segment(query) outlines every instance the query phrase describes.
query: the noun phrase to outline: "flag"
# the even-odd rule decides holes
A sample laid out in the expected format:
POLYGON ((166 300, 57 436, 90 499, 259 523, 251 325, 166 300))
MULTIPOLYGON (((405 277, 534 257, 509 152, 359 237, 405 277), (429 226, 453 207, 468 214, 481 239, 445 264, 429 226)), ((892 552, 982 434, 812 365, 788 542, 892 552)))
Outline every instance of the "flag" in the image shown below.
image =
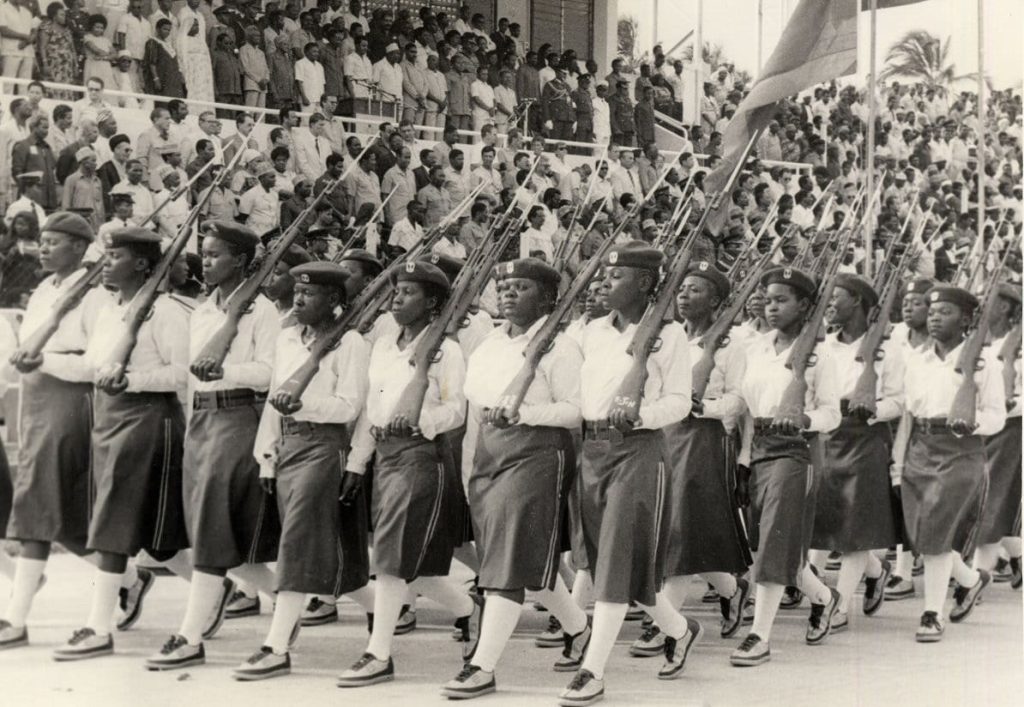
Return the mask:
MULTIPOLYGON (((789 20, 777 45, 765 65, 761 75, 738 107, 723 136, 723 161, 705 180, 706 194, 720 190, 735 166, 738 157, 754 134, 765 127, 776 113, 779 101, 795 95, 804 89, 855 72, 857 57, 857 0, 802 0, 789 20)), ((709 223, 710 232, 718 234, 719 230, 709 223)))

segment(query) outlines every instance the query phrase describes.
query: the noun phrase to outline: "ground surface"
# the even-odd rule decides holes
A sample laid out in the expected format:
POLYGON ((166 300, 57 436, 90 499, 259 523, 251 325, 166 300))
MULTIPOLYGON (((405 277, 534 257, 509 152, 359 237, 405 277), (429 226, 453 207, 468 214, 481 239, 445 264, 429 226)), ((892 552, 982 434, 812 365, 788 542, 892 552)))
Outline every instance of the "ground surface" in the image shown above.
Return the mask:
MULTIPOLYGON (((217 637, 207 643, 208 665, 168 674, 143 671, 142 660, 156 649, 181 620, 186 594, 185 584, 176 578, 160 578, 148 598, 145 613, 135 629, 116 636, 116 655, 79 663, 55 664, 49 653, 85 620, 92 570, 77 559, 62 554, 54 558, 30 619, 31 647, 0 653, 0 706, 71 705, 204 707, 208 705, 296 707, 312 704, 375 705, 439 705, 438 686, 459 671, 459 646, 449 639, 450 619, 427 601, 421 601, 418 630, 395 641, 396 681, 355 691, 335 688, 333 677, 360 655, 365 643, 365 622, 356 605, 345 603, 341 623, 304 629, 293 655, 293 675, 260 683, 240 684, 231 679, 230 670, 259 646, 271 620, 266 605, 262 616, 227 622, 217 637)), ((1003 584, 991 586, 967 623, 948 626, 943 642, 921 646, 912 639, 921 609, 920 599, 886 603, 877 616, 869 619, 853 611, 851 631, 831 637, 824 646, 810 647, 802 642, 807 610, 781 611, 772 640, 773 661, 758 668, 736 669, 728 665, 728 655, 739 641, 718 639, 716 606, 693 604, 689 613, 703 622, 708 635, 691 657, 684 677, 671 683, 653 679, 661 660, 629 658, 625 649, 641 630, 637 622, 625 625, 608 669, 606 705, 813 705, 817 707, 852 705, 1019 705, 1024 659, 1022 652, 1022 594, 1003 584)), ((497 672, 499 693, 475 700, 481 706, 551 705, 571 676, 550 671, 556 650, 534 648, 531 637, 546 625, 547 615, 528 608, 497 672)))

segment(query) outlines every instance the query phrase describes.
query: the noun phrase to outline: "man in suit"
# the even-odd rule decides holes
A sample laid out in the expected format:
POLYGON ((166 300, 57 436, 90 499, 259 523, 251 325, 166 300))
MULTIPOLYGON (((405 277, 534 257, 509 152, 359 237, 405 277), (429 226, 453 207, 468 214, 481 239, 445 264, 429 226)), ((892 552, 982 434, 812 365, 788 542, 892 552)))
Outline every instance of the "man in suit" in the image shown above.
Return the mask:
POLYGON ((544 86, 541 97, 541 107, 544 117, 544 126, 548 131, 551 138, 557 140, 570 140, 573 136, 573 126, 576 121, 576 109, 573 102, 571 90, 566 81, 567 73, 564 68, 558 67, 555 71, 555 78, 547 82, 544 86))

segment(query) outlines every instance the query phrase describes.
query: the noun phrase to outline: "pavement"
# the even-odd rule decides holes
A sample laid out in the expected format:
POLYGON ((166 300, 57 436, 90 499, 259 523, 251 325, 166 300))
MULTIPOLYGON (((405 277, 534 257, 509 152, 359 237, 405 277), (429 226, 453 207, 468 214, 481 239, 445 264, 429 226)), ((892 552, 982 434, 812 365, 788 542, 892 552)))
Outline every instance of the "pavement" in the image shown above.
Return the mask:
MULTIPOLYGON (((339 623, 304 629, 292 655, 293 675, 257 683, 235 683, 230 670, 258 648, 270 624, 270 606, 265 596, 262 616, 227 621, 218 635, 206 644, 208 664, 176 672, 153 673, 143 670, 143 658, 156 651, 181 620, 187 595, 186 583, 176 577, 159 578, 147 599, 144 614, 134 629, 115 635, 116 655, 75 663, 53 663, 50 653, 84 622, 90 599, 92 567, 69 555, 54 555, 48 570, 48 582, 37 598, 29 622, 31 646, 0 653, 0 706, 17 707, 24 705, 129 707, 290 706, 342 703, 348 707, 411 704, 420 707, 447 704, 437 689, 460 670, 459 645, 450 639, 451 620, 440 608, 420 599, 417 630, 395 640, 396 681, 356 690, 338 690, 333 678, 362 654, 366 639, 365 618, 357 605, 343 601, 339 623)), ((861 615, 859 595, 851 605, 851 629, 815 647, 803 643, 808 607, 780 611, 772 636, 772 661, 757 668, 731 668, 727 658, 740 639, 719 639, 717 606, 699 604, 700 588, 685 611, 702 622, 706 632, 679 680, 665 682, 654 678, 662 660, 629 658, 626 647, 640 632, 639 622, 625 624, 606 672, 606 705, 772 705, 830 707, 878 705, 1019 705, 1024 663, 1022 593, 1004 584, 990 585, 973 614, 962 624, 947 623, 946 635, 939 644, 916 644, 913 636, 922 608, 918 582, 918 598, 886 603, 874 618, 861 615)), ((532 637, 546 626, 548 615, 528 606, 497 670, 498 692, 475 701, 483 707, 551 705, 572 676, 551 671, 558 650, 534 648, 532 637)))

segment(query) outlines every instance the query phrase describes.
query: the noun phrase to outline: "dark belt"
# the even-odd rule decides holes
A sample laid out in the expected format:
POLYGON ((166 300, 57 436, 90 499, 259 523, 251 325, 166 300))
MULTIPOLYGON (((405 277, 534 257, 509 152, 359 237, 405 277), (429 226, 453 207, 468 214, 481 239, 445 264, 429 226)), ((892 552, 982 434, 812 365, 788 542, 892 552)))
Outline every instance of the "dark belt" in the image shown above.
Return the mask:
POLYGON ((597 441, 610 441, 615 444, 619 444, 625 438, 654 433, 656 430, 646 429, 634 429, 623 432, 612 425, 607 421, 584 421, 584 438, 597 441))
POLYGON ((214 410, 265 404, 267 393, 254 391, 250 389, 232 389, 202 392, 194 392, 192 410, 214 410))
POLYGON ((281 417, 280 422, 282 435, 294 435, 306 433, 312 433, 318 430, 319 424, 307 421, 296 420, 291 417, 281 417))
MULTIPOLYGON (((758 417, 754 419, 754 435, 757 436, 782 435, 773 425, 774 419, 766 417, 758 417)), ((786 436, 802 437, 806 438, 810 433, 806 431, 793 435, 783 435, 786 436)))
POLYGON ((952 430, 947 422, 947 418, 940 417, 934 418, 915 418, 913 428, 915 432, 928 435, 933 434, 952 434, 952 430))

